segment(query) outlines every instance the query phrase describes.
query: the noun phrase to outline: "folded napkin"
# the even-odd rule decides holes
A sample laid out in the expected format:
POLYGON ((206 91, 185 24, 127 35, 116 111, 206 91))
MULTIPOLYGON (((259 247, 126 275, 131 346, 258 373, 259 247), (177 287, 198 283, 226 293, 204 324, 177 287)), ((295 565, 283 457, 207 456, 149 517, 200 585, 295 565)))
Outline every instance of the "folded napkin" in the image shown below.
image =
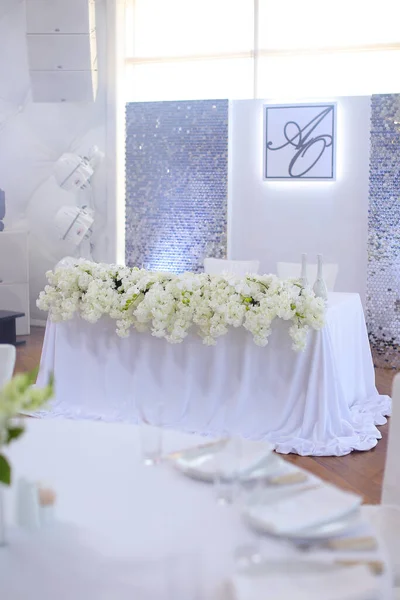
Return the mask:
POLYGON ((304 488, 297 493, 285 498, 278 499, 276 502, 264 504, 256 504, 246 508, 246 514, 253 522, 258 523, 273 533, 284 535, 312 527, 316 527, 343 517, 361 505, 362 497, 339 489, 329 485, 321 485, 310 489, 304 488))
POLYGON ((311 572, 308 568, 304 573, 298 572, 277 572, 273 569, 267 574, 262 574, 253 576, 241 574, 235 575, 231 581, 218 594, 218 600, 257 600, 270 598, 274 600, 379 600, 379 578, 373 575, 366 566, 344 567, 333 567, 329 570, 319 569, 316 562, 315 571, 311 572))

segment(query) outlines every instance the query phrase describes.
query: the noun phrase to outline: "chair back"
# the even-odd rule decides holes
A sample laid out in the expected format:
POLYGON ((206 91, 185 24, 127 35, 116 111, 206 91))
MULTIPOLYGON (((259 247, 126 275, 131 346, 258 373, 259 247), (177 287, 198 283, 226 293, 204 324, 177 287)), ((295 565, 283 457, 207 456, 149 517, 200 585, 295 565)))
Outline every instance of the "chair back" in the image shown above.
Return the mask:
MULTIPOLYGON (((301 274, 301 263, 293 263, 277 262, 277 274, 280 279, 289 279, 300 278, 301 274)), ((329 292, 335 291, 334 289, 338 273, 338 264, 323 264, 323 277, 329 292)), ((317 264, 307 264, 307 277, 310 284, 312 287, 317 277, 317 264)))
POLYGON ((204 261, 204 267, 205 273, 212 275, 219 275, 223 273, 231 273, 239 277, 243 277, 248 273, 258 273, 260 265, 260 261, 256 260, 245 261, 237 260, 231 260, 211 258, 206 258, 204 261))
POLYGON ((14 369, 16 358, 16 348, 12 345, 4 344, 0 344, 0 391, 4 386, 12 377, 14 369))
POLYGON ((388 443, 384 478, 382 496, 382 504, 396 505, 400 506, 400 419, 400 373, 396 375, 393 383, 392 398, 392 415, 390 419, 388 443))

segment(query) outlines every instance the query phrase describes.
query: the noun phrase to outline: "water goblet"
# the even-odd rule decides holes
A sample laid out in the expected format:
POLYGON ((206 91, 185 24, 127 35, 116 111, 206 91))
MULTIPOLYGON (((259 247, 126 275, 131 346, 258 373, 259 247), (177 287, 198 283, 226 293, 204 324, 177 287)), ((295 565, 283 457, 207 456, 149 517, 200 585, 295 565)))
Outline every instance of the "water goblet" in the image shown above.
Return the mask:
POLYGON ((142 405, 140 412, 141 416, 140 431, 141 450, 143 463, 147 466, 153 466, 159 463, 162 459, 163 445, 163 431, 162 427, 163 421, 163 403, 159 401, 153 402, 149 401, 144 405, 142 405))
POLYGON ((242 446, 240 438, 230 438, 221 450, 215 453, 214 458, 215 473, 214 476, 214 484, 216 499, 217 503, 223 506, 233 504, 237 498, 240 461, 242 446))

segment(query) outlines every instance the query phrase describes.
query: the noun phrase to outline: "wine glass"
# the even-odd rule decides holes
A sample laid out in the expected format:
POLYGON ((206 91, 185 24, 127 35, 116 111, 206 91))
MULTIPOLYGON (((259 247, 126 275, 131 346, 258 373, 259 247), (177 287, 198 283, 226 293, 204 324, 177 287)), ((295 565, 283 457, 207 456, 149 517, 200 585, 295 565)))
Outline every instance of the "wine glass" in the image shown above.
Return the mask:
POLYGON ((231 437, 220 450, 215 453, 213 458, 214 464, 214 487, 217 504, 224 506, 233 504, 237 498, 238 492, 238 484, 240 464, 240 460, 242 449, 241 439, 237 437, 231 437))
POLYGON ((139 412, 141 420, 139 425, 140 431, 140 439, 142 459, 145 466, 153 466, 161 462, 163 450, 163 421, 164 405, 162 401, 158 400, 153 401, 148 399, 139 405, 139 412))
MULTIPOLYGON (((250 480, 242 475, 246 469, 245 450, 245 443, 243 439, 238 437, 232 437, 220 451, 215 453, 214 460, 215 468, 214 485, 217 504, 222 506, 233 505, 241 512, 246 504, 251 501, 259 498, 259 491, 262 486, 261 479, 250 480)), ((262 558, 260 538, 248 528, 244 527, 240 543, 234 547, 234 560, 237 567, 241 569, 261 562, 262 558)))

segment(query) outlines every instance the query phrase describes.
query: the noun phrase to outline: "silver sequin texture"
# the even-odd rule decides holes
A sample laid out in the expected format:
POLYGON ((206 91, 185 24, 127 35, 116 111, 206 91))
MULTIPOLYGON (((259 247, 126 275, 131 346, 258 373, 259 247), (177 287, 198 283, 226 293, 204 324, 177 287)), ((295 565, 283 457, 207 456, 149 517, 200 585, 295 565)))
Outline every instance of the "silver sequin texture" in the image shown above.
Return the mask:
POLYGON ((400 95, 372 95, 369 218, 367 297, 367 324, 375 365, 383 367, 400 368, 400 95))
POLYGON ((186 271, 200 272, 205 256, 226 257, 227 233, 228 130, 228 100, 203 100, 198 101, 131 103, 126 104, 126 261, 128 265, 178 273, 186 271))

